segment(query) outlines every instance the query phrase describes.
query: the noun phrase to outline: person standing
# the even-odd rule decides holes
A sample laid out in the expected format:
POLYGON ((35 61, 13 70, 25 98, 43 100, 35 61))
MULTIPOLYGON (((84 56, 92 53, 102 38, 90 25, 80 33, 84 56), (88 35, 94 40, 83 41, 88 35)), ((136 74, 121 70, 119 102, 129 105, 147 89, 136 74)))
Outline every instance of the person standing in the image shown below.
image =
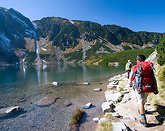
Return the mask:
POLYGON ((125 67, 125 71, 127 72, 127 78, 129 79, 130 74, 132 66, 131 60, 128 60, 128 62, 125 67))
MULTIPOLYGON (((131 71, 130 78, 130 87, 134 86, 134 91, 138 105, 138 110, 141 115, 140 122, 142 125, 146 127, 147 126, 147 122, 145 114, 145 109, 144 105, 147 101, 148 94, 152 92, 155 94, 158 94, 157 86, 156 84, 156 80, 153 73, 152 77, 151 75, 146 76, 148 75, 145 74, 145 77, 142 77, 141 75, 141 82, 145 81, 146 78, 150 79, 151 78, 153 79, 149 80, 153 82, 152 86, 153 85, 154 85, 152 90, 148 91, 145 92, 145 84, 146 86, 147 84, 146 88, 147 87, 151 86, 147 83, 141 83, 139 84, 136 79, 140 79, 138 78, 136 78, 136 73, 137 75, 138 73, 137 77, 138 75, 139 77, 138 71, 142 76, 141 70, 140 72, 137 66, 140 65, 140 69, 141 67, 143 70, 143 65, 145 65, 145 63, 148 63, 143 61, 145 61, 145 56, 143 55, 138 55, 136 61, 137 59, 137 65, 133 66, 131 71), (132 82, 133 80, 134 82, 134 83, 132 82), (143 87, 144 89, 141 88, 143 87)), ((150 62, 148 62, 149 64, 150 66, 150 63, 153 64, 150 62)))

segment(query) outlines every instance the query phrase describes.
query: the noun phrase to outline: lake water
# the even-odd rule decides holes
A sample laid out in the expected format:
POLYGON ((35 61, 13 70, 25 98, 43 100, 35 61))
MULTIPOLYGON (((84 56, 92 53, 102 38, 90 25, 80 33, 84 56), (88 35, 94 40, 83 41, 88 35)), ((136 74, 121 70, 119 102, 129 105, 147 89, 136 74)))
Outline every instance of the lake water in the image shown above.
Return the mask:
POLYGON ((0 130, 33 130, 69 130, 70 126, 70 120, 73 110, 78 106, 76 105, 82 106, 90 98, 92 102, 96 99, 94 95, 91 98, 90 92, 92 95, 93 88, 101 86, 99 82, 107 81, 111 77, 124 71, 124 66, 114 67, 106 67, 88 66, 82 65, 71 64, 67 65, 56 65, 34 66, 25 66, 27 67, 19 66, 12 66, 0 67, 0 109, 11 106, 19 106, 25 110, 18 114, 8 117, 0 118, 0 130), (35 105, 35 102, 46 96, 59 96, 60 99, 53 104, 47 107, 39 107, 35 105), (71 102, 74 104, 70 107, 66 108, 62 105, 66 100, 71 102), (49 86, 54 81, 58 82, 63 85, 55 87, 49 86), (89 86, 77 86, 76 83, 83 83, 88 82, 92 84, 89 86), (25 101, 20 101, 22 99, 25 101))

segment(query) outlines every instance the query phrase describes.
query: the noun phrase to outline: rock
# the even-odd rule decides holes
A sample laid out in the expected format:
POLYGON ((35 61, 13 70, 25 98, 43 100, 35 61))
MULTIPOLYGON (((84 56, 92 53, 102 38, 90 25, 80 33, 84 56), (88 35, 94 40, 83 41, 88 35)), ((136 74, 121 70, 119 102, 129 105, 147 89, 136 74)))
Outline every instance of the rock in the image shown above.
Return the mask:
POLYGON ((43 97, 42 99, 35 103, 37 106, 48 106, 52 104, 56 101, 56 99, 60 98, 58 97, 43 97))
POLYGON ((99 119, 99 117, 95 118, 93 118, 93 120, 94 122, 98 123, 99 119))
POLYGON ((71 105, 72 105, 72 103, 67 101, 63 103, 65 104, 64 105, 67 107, 71 105))
POLYGON ((131 119, 134 121, 138 120, 133 116, 130 116, 130 120, 131 119))
POLYGON ((124 91, 122 91, 120 92, 125 94, 131 92, 128 90, 124 91))
POLYGON ((11 106, 13 107, 9 107, 1 109, 0 110, 0 118, 6 116, 8 114, 14 113, 18 112, 21 108, 18 106, 11 106))
POLYGON ((115 131, 128 131, 128 130, 125 124, 121 122, 112 122, 112 130, 115 131))
POLYGON ((20 102, 25 102, 26 100, 26 98, 21 98, 17 101, 20 102))
POLYGON ((118 112, 112 112, 111 115, 115 117, 119 118, 120 116, 118 112))
POLYGON ((113 90, 106 90, 104 94, 106 95, 111 94, 115 93, 114 92, 113 90))
POLYGON ((87 109, 91 107, 92 106, 92 102, 87 103, 84 107, 84 109, 87 109))
POLYGON ((122 96, 121 93, 115 93, 113 94, 107 94, 106 93, 105 98, 107 102, 113 101, 114 102, 118 102, 119 97, 122 96))
POLYGON ((55 86, 60 85, 58 84, 60 83, 56 82, 51 83, 55 86))
POLYGON ((107 84, 107 89, 113 89, 117 88, 117 85, 115 85, 109 84, 108 86, 107 84))
POLYGON ((86 82, 84 82, 83 85, 90 85, 90 83, 86 82))
POLYGON ((145 105, 150 105, 150 103, 148 102, 146 102, 145 105))
POLYGON ((49 94, 54 92, 53 91, 46 91, 45 94, 49 94))
POLYGON ((94 90, 95 92, 99 92, 103 90, 100 88, 95 88, 94 90))
POLYGON ((77 83, 77 85, 90 85, 90 83, 86 82, 82 83, 77 83))
POLYGON ((100 124, 104 122, 111 121, 110 119, 106 118, 101 118, 98 123, 100 124))
POLYGON ((112 102, 104 102, 103 104, 102 102, 101 108, 102 106, 102 110, 105 114, 105 112, 113 112, 115 107, 112 102))

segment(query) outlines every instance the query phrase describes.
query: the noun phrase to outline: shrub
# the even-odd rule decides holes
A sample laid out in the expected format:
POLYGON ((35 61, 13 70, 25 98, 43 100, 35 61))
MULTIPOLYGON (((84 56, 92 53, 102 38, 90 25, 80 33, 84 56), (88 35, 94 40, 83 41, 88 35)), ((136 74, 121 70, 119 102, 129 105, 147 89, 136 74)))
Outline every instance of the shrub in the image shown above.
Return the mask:
POLYGON ((163 70, 163 76, 165 79, 165 70, 163 70))
POLYGON ((72 117, 71 122, 73 126, 75 126, 79 124, 85 113, 86 112, 80 109, 76 109, 73 114, 72 117))
POLYGON ((112 131, 112 123, 109 121, 105 121, 107 122, 102 122, 99 126, 97 130, 102 131, 112 131))
POLYGON ((158 61, 157 59, 158 64, 162 65, 165 64, 165 33, 161 39, 160 37, 160 42, 156 49, 157 49, 158 55, 158 61))

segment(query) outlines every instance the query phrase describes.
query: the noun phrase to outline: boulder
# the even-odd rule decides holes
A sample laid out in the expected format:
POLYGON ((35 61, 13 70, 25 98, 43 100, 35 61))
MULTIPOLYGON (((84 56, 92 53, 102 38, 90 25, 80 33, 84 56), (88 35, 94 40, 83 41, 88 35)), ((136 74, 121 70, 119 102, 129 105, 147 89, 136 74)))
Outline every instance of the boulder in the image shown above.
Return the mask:
POLYGON ((77 83, 77 85, 90 85, 90 83, 86 82, 82 83, 77 83))
POLYGON ((1 109, 0 110, 0 118, 6 116, 8 114, 14 113, 18 112, 21 108, 18 106, 11 106, 13 107, 9 107, 1 109))
POLYGON ((115 117, 119 118, 120 116, 118 112, 113 112, 110 114, 114 117, 115 117))
POLYGON ((128 130, 125 124, 121 122, 112 122, 112 130, 115 131, 128 131, 128 130))
POLYGON ((102 106, 102 110, 105 114, 105 112, 113 112, 115 107, 112 102, 104 102, 103 104, 102 102, 101 108, 102 106))
POLYGON ((55 86, 60 85, 58 84, 60 83, 56 82, 51 83, 55 86))
POLYGON ((97 118, 93 118, 93 121, 97 123, 99 122, 99 117, 95 117, 97 118))
POLYGON ((114 92, 113 90, 106 90, 104 94, 106 95, 111 94, 115 93, 114 92))
POLYGON ((111 119, 105 118, 100 118, 99 122, 97 123, 102 124, 100 123, 111 121, 111 119))
POLYGON ((84 107, 84 109, 87 109, 91 107, 92 106, 92 102, 87 103, 84 107))
POLYGON ((95 88, 94 90, 95 92, 99 92, 103 90, 100 88, 95 88))
POLYGON ((72 103, 67 101, 63 103, 65 104, 64 105, 67 107, 71 105, 72 105, 72 103))
POLYGON ((118 102, 119 97, 122 96, 121 93, 116 93, 112 94, 105 94, 105 98, 107 102, 113 101, 114 102, 118 102))
POLYGON ((56 101, 56 99, 60 98, 58 97, 54 97, 56 96, 52 97, 43 97, 42 99, 35 103, 37 106, 48 106, 52 104, 56 101))

